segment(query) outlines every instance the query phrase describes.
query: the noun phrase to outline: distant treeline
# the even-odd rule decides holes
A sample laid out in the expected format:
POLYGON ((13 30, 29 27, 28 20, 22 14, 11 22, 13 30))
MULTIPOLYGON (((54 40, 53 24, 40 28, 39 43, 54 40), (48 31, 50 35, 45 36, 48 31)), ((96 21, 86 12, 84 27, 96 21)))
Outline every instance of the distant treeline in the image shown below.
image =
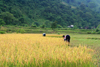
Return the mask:
POLYGON ((70 5, 76 6, 80 6, 82 4, 87 5, 85 6, 91 9, 100 13, 100 0, 62 0, 65 2, 69 4, 70 5))
POLYGON ((74 25, 75 28, 87 28, 89 29, 94 28, 98 26, 100 22, 100 13, 98 13, 94 11, 88 7, 84 4, 79 4, 81 5, 74 8, 63 1, 61 0, 0 0, 0 25, 10 25, 27 26, 35 26, 39 27, 43 26, 49 28, 47 27, 51 27, 52 23, 55 22, 56 22, 58 27, 65 28, 70 25, 74 25))

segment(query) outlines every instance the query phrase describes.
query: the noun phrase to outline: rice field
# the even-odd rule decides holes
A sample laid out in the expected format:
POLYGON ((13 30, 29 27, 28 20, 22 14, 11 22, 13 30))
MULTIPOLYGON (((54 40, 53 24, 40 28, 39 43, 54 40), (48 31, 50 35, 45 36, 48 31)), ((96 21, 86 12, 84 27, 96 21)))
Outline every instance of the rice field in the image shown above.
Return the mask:
POLYGON ((94 50, 89 48, 86 47, 88 46, 84 46, 80 45, 77 47, 78 46, 72 47, 67 45, 67 42, 64 42, 63 37, 62 39, 62 35, 52 34, 47 34, 47 36, 45 37, 42 36, 42 34, 0 34, 0 67, 94 67, 93 58, 93 54, 94 50))

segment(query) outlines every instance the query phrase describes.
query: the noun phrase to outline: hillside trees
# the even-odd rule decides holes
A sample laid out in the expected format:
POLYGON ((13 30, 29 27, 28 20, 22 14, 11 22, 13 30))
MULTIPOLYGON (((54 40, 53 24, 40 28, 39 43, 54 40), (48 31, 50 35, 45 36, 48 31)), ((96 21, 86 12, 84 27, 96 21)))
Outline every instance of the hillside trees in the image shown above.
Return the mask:
POLYGON ((56 27, 57 29, 57 21, 56 21, 51 24, 51 28, 54 30, 56 27))
POLYGON ((46 22, 45 20, 45 26, 46 28, 50 28, 51 23, 48 19, 46 22))
MULTIPOLYGON (((78 27, 79 28, 84 27, 82 28, 89 27, 97 27, 97 24, 98 26, 100 19, 99 21, 100 16, 99 16, 100 14, 95 12, 88 7, 86 6, 88 5, 82 4, 80 2, 80 6, 77 7, 73 9, 70 5, 66 5, 61 2, 63 0, 1 0, 0 3, 0 19, 5 22, 5 25, 24 25, 26 24, 30 26, 34 21, 34 24, 38 26, 38 27, 44 24, 45 24, 46 27, 50 27, 52 21, 53 22, 57 21, 56 25, 57 24, 60 27, 66 27, 70 25, 74 25, 78 27), (44 21, 40 21, 41 18, 44 21)), ((64 0, 64 1, 72 3, 71 2, 77 3, 79 0, 75 1, 77 0, 64 0)), ((91 2, 88 0, 89 4, 91 2)))
POLYGON ((8 12, 2 12, 0 15, 1 17, 0 18, 2 18, 5 22, 7 25, 11 24, 15 25, 18 20, 13 16, 14 15, 8 12))
POLYGON ((90 2, 89 5, 90 8, 95 8, 97 6, 94 2, 90 2))
POLYGON ((0 26, 5 24, 6 23, 2 20, 4 19, 0 19, 0 26))

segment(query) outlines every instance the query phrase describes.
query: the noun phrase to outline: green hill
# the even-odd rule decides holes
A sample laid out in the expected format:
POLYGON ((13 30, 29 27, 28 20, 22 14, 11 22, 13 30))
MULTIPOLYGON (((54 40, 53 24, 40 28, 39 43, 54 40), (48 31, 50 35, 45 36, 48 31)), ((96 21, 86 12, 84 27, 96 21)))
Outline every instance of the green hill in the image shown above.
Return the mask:
MULTIPOLYGON (((67 3, 63 2, 65 1, 57 0, 41 0, 43 1, 39 0, 0 0, 0 25, 19 25, 23 26, 27 25, 31 26, 29 25, 35 25, 39 27, 39 26, 44 25, 47 27, 50 27, 51 23, 56 21, 58 26, 66 27, 70 25, 74 25, 77 28, 93 28, 98 26, 100 18, 100 14, 94 11, 88 7, 86 5, 82 4, 79 6, 71 6, 67 3)), ((75 0, 71 0, 73 1, 75 0)))
POLYGON ((98 0, 61 0, 63 1, 70 5, 76 6, 80 6, 82 4, 87 5, 85 6, 97 12, 100 12, 100 1, 98 0))

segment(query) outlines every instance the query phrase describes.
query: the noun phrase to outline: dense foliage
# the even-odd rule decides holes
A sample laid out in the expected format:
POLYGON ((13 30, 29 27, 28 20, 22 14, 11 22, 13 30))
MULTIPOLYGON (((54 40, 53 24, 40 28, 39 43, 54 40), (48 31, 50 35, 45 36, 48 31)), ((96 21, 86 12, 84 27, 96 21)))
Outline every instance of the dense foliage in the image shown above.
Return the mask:
POLYGON ((91 8, 93 10, 100 12, 100 1, 98 0, 62 0, 65 2, 69 4, 70 5, 76 6, 80 6, 81 4, 85 4, 87 8, 88 7, 91 8))
POLYGON ((87 6, 86 4, 81 4, 78 6, 73 6, 67 5, 71 2, 70 1, 74 3, 75 2, 77 1, 78 3, 78 0, 74 1, 76 0, 65 0, 66 1, 62 0, 0 0, 0 25, 22 25, 26 26, 31 25, 39 27, 40 26, 51 27, 53 22, 57 22, 57 26, 60 27, 66 27, 70 25, 74 25, 77 28, 93 28, 98 26, 100 22, 99 23, 100 19, 98 18, 100 18, 100 14, 94 11, 88 7, 87 6), (65 2, 67 1, 67 3, 65 2))

